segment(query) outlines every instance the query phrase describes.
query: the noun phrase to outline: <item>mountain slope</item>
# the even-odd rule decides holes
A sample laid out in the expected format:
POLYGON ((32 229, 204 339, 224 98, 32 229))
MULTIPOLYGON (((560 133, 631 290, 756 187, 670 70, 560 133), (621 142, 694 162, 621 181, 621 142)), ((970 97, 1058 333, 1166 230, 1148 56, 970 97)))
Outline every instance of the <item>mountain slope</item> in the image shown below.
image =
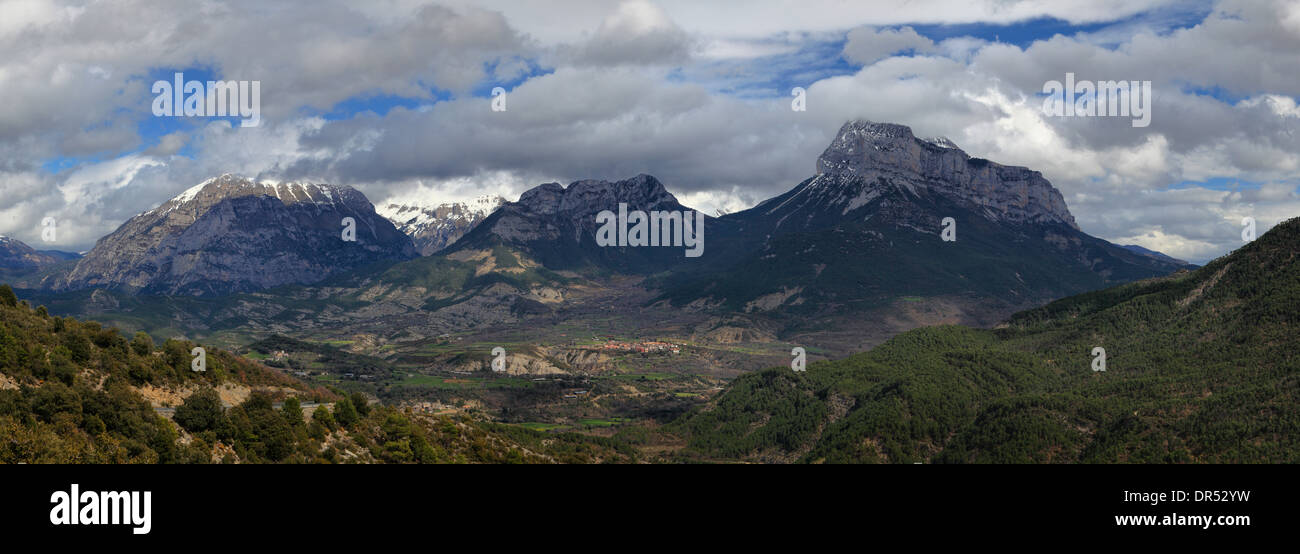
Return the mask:
POLYGON ((291 283, 314 283, 330 275, 376 262, 409 259, 416 256, 411 240, 374 212, 373 206, 356 189, 326 185, 291 183, 271 184, 224 174, 194 187, 153 210, 134 217, 98 243, 67 275, 46 279, 45 286, 61 291, 96 287, 123 288, 147 293, 196 296, 256 290, 291 283), (343 240, 344 218, 355 221, 355 241, 343 240))
POLYGON ((1300 327, 1300 220, 1290 220, 1237 251, 1198 270, 1075 296, 1015 316, 1007 327, 988 331, 949 326, 907 332, 868 352, 837 361, 811 364, 804 375, 782 368, 743 376, 707 408, 675 421, 673 430, 689 438, 689 456, 815 462, 1300 462, 1300 353, 1294 349, 1300 327), (1105 348, 1106 371, 1092 370, 1095 347, 1105 348))

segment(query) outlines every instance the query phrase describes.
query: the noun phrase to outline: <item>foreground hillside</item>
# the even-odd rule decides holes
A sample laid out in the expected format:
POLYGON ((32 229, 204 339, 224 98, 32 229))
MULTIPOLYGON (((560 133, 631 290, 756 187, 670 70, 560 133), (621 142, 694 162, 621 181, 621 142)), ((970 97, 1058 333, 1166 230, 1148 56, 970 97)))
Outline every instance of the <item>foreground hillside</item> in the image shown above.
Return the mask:
POLYGON ((574 435, 544 435, 528 430, 480 422, 464 416, 428 416, 372 404, 362 395, 341 396, 340 391, 309 387, 281 373, 221 350, 207 349, 205 371, 193 371, 190 341, 170 340, 157 347, 148 335, 140 333, 130 340, 96 323, 52 316, 42 307, 34 309, 16 299, 8 285, 0 285, 0 463, 208 463, 212 462, 507 463, 581 463, 633 461, 633 450, 604 439, 574 435))
POLYGON ((1015 316, 1006 327, 986 331, 954 326, 925 328, 905 333, 868 352, 837 361, 811 364, 805 374, 776 368, 742 377, 709 405, 676 421, 669 429, 687 439, 684 457, 812 462, 977 463, 1066 462, 1300 462, 1300 282, 1300 218, 1283 223, 1250 244, 1197 270, 1067 298, 1015 316), (1093 371, 1095 347, 1105 348, 1106 371, 1093 371))

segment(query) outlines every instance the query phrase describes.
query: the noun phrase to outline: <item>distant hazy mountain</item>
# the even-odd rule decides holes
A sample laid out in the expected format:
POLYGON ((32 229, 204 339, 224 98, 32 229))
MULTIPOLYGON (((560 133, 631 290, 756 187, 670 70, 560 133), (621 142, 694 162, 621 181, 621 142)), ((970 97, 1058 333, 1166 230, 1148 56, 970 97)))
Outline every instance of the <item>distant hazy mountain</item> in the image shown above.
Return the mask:
POLYGON ((1180 264, 1189 264, 1186 261, 1174 258, 1160 252, 1148 249, 1138 245, 1123 245, 1121 247, 1133 252, 1165 261, 1180 264))
POLYGON ((39 253, 52 257, 59 261, 63 261, 76 260, 82 258, 84 254, 57 250, 38 250, 39 253))
POLYGON ((40 252, 20 241, 0 234, 0 269, 9 269, 20 270, 37 269, 57 263, 62 260, 47 253, 40 252))
POLYGON ((257 182, 228 174, 201 183, 156 208, 134 217, 103 239, 66 275, 46 278, 45 286, 60 290, 106 287, 164 294, 199 295, 250 291, 289 283, 313 283, 340 272, 381 261, 410 259, 417 255, 410 239, 377 213, 363 194, 349 187, 319 184, 257 182), (355 224, 355 241, 343 240, 344 218, 352 218, 355 224))
POLYGON ((399 230, 411 237, 417 250, 424 256, 430 255, 452 244, 506 202, 504 198, 496 195, 484 195, 467 202, 451 203, 444 203, 433 206, 406 203, 402 204, 390 203, 377 209, 378 213, 393 222, 399 230))

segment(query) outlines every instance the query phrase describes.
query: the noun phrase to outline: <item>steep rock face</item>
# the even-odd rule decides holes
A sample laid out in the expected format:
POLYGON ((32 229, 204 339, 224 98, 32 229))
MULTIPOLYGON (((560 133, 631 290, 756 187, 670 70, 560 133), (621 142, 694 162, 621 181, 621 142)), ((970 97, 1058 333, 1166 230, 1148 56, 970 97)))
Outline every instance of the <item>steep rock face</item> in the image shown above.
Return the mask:
POLYGON ((349 187, 318 184, 257 182, 228 174, 203 182, 154 209, 136 216, 99 242, 67 275, 48 279, 45 285, 58 290, 110 287, 160 294, 205 295, 249 291, 293 283, 308 285, 333 274, 380 261, 408 259, 417 256, 411 240, 378 214, 363 194, 349 187), (355 241, 343 240, 344 218, 355 221, 355 241))
POLYGON ((998 219, 1013 222, 1048 223, 1057 222, 1078 228, 1061 195, 1039 172, 1022 167, 1007 166, 969 156, 947 138, 917 139, 907 126, 885 123, 874 123, 860 120, 847 122, 817 162, 817 177, 833 174, 848 174, 858 176, 869 183, 882 178, 914 189, 928 188, 948 197, 970 203, 998 219))
POLYGON ((424 206, 417 204, 404 204, 390 203, 376 211, 394 223, 399 230, 411 237, 417 250, 424 256, 431 255, 453 244, 485 219, 494 211, 507 201, 498 195, 489 195, 479 197, 467 202, 444 203, 433 206, 424 206))
POLYGON ((57 263, 61 260, 51 255, 37 251, 21 241, 5 236, 0 236, 0 269, 25 270, 36 269, 57 263))

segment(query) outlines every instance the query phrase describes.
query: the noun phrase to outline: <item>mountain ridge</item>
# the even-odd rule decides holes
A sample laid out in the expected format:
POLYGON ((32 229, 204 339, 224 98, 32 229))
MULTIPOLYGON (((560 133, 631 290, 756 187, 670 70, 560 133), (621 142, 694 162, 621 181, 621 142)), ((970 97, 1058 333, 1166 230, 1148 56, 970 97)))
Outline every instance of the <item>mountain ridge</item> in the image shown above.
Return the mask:
POLYGON ((202 295, 256 290, 284 284, 315 282, 331 274, 380 261, 408 259, 417 256, 411 240, 378 214, 362 193, 350 187, 307 183, 273 183, 226 174, 203 182, 156 207, 133 218, 97 242, 95 247, 64 275, 46 277, 41 285, 58 291, 98 287, 119 287, 151 293, 202 295), (355 242, 344 241, 342 232, 349 218, 355 228, 355 242))
POLYGON ((24 242, 0 234, 0 269, 21 270, 33 270, 52 265, 62 261, 53 255, 36 250, 24 242))

